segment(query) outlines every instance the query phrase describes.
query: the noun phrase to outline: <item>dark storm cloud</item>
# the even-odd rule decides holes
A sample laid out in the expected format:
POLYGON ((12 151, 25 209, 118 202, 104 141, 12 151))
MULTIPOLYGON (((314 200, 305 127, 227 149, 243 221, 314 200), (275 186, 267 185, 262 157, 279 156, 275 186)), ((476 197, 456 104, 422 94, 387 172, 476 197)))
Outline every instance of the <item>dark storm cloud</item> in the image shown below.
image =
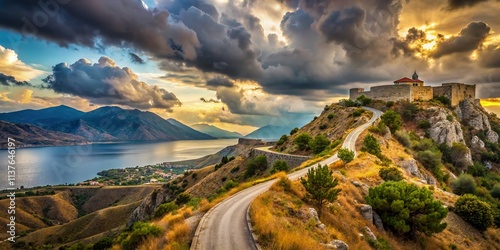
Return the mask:
POLYGON ((208 80, 207 79, 206 85, 212 87, 234 87, 234 82, 232 81, 228 78, 219 76, 220 77, 215 77, 208 80))
POLYGON ((481 51, 480 51, 479 55, 479 59, 480 63, 483 67, 490 68, 500 68, 500 47, 490 46, 488 46, 488 47, 481 51))
POLYGON ((393 45, 392 54, 397 57, 401 55, 408 56, 413 56, 417 51, 422 53, 422 45, 427 41, 425 32, 414 27, 413 27, 408 30, 407 34, 404 39, 392 38, 393 45))
POLYGON ((202 0, 159 0, 157 3, 158 7, 168 9, 169 12, 174 14, 179 15, 181 11, 187 10, 191 7, 194 7, 213 17, 217 21, 220 15, 218 11, 215 6, 202 0))
POLYGON ((44 1, 28 1, 6 0, 0 2, 0 26, 14 30, 24 35, 32 35, 56 42, 63 47, 72 44, 96 48, 106 45, 114 45, 118 46, 131 45, 138 49, 147 51, 160 58, 179 58, 194 59, 196 55, 195 49, 200 46, 195 33, 180 23, 169 19, 170 14, 166 11, 154 10, 150 11, 144 8, 141 1, 135 0, 107 1, 96 0, 76 1, 57 1, 65 4, 59 4, 55 1, 47 1, 53 5, 43 8, 38 3, 44 1), (175 45, 181 45, 182 49, 178 49, 175 45))
POLYGON ((489 26, 483 22, 473 22, 468 24, 465 28, 461 30, 458 36, 454 36, 438 44, 436 50, 432 53, 432 57, 437 58, 447 55, 455 53, 466 52, 471 52, 477 49, 481 46, 483 42, 489 34, 490 30, 489 26))
POLYGON ((93 103, 100 104, 119 104, 141 109, 158 108, 171 111, 174 106, 182 104, 174 94, 157 86, 151 86, 139 80, 137 75, 132 72, 129 68, 119 68, 112 59, 105 57, 101 57, 97 63, 93 64, 89 61, 85 59, 81 59, 70 65, 63 63, 57 65, 53 67, 53 74, 45 79, 45 87, 53 90, 58 93, 63 93, 81 97, 87 99, 93 103))
POLYGON ((482 2, 489 1, 487 0, 448 0, 448 8, 451 10, 459 9, 462 8, 471 7, 482 2))
POLYGON ((7 86, 32 86, 29 82, 25 81, 18 81, 12 76, 6 75, 0 72, 0 85, 7 86))
POLYGON ((137 54, 130 52, 129 55, 131 62, 138 64, 144 64, 145 62, 142 58, 137 55, 137 54))

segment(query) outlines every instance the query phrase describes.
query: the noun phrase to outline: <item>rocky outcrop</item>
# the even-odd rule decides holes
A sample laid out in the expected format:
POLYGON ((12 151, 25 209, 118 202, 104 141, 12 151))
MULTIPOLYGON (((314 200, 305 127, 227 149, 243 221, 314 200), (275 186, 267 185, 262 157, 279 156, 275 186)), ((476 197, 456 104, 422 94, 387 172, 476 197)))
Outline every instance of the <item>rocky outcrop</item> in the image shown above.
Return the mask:
POLYGON ((492 143, 497 143, 499 139, 499 135, 491 129, 491 125, 486 114, 486 112, 477 99, 474 103, 469 100, 463 100, 456 106, 455 111, 459 120, 465 125, 470 127, 474 130, 479 131, 485 131, 487 140, 492 143))
POLYGON ((172 191, 164 186, 162 189, 158 189, 153 192, 146 197, 142 202, 133 212, 128 222, 127 223, 127 227, 132 225, 134 222, 147 220, 153 217, 156 210, 162 203, 172 198, 173 196, 172 191))
POLYGON ((485 148, 485 144, 478 136, 474 135, 471 140, 471 146, 473 149, 480 150, 485 148))
POLYGON ((374 241, 377 241, 377 238, 370 228, 367 225, 366 227, 365 225, 364 230, 368 238, 374 241))
POLYGON ((371 206, 367 204, 363 204, 358 208, 361 214, 364 219, 371 223, 373 222, 373 211, 371 206))
POLYGON ((374 211, 373 212, 373 223, 377 228, 383 232, 385 232, 385 229, 383 225, 383 222, 380 216, 374 211))
POLYGON ((449 146, 452 146, 453 143, 464 143, 464 139, 463 132, 461 128, 461 124, 456 120, 452 118, 454 117, 445 109, 440 107, 432 107, 427 110, 432 113, 430 119, 429 119, 431 126, 428 131, 430 136, 433 140, 439 144, 445 143, 449 146))
POLYGON ((400 162, 399 165, 404 169, 410 174, 420 179, 424 179, 424 177, 418 168, 417 161, 414 159, 408 159, 410 160, 405 160, 400 162))

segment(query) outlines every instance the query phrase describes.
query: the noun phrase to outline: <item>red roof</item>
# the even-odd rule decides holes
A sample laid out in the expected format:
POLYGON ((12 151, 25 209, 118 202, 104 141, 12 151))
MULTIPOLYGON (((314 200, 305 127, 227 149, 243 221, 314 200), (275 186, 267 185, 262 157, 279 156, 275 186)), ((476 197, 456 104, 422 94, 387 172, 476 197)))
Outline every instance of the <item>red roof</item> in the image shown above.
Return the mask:
POLYGON ((424 82, 418 79, 416 79, 416 80, 405 77, 398 80, 395 80, 394 83, 401 82, 424 82))

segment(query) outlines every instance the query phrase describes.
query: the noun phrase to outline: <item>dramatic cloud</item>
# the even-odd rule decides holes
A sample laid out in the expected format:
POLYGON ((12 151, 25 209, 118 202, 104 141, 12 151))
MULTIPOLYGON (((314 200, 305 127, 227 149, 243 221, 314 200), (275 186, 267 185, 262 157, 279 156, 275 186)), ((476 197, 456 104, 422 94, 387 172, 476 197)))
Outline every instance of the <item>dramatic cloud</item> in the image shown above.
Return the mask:
POLYGON ((9 84, 18 85, 26 85, 17 81, 23 82, 30 80, 44 73, 44 72, 33 68, 18 59, 18 55, 14 50, 8 49, 0 45, 0 72, 3 76, 0 82, 4 85, 11 85, 9 84), (7 76, 11 77, 12 79, 8 81, 7 76), (13 78, 17 79, 19 81, 13 79, 13 78))
POLYGON ((467 27, 461 30, 458 36, 454 36, 440 43, 437 48, 432 55, 434 58, 438 58, 447 55, 455 53, 466 52, 471 52, 479 48, 488 35, 491 28, 486 24, 482 22, 473 22, 469 24, 468 23, 467 27))
POLYGON ((6 86, 32 86, 29 82, 23 81, 17 81, 14 77, 6 75, 2 73, 0 73, 0 84, 6 86))
POLYGON ((215 77, 208 80, 207 81, 206 85, 210 87, 234 87, 234 82, 229 79, 226 77, 222 77, 218 76, 220 77, 215 77))
POLYGON ((57 65, 53 67, 53 74, 46 78, 46 87, 53 90, 58 93, 64 93, 85 98, 96 104, 119 104, 142 109, 157 108, 171 111, 174 106, 182 104, 174 94, 156 86, 152 86, 139 80, 137 76, 128 68, 119 68, 112 59, 105 57, 101 57, 97 63, 93 64, 86 59, 81 59, 70 65, 63 63, 57 65))
POLYGON ((130 52, 129 54, 131 62, 138 64, 144 64, 145 62, 142 58, 137 55, 137 54, 130 52))
POLYGON ((144 7, 141 1, 134 0, 108 1, 95 0, 77 1, 48 1, 46 6, 36 1, 5 0, 0 2, 0 26, 15 30, 24 35, 32 35, 44 38, 55 42, 62 46, 73 44, 89 47, 101 47, 105 45, 131 45, 138 49, 147 51, 159 57, 194 59, 196 55, 196 48, 200 46, 195 33, 180 22, 170 19, 168 11, 149 10, 144 7))
POLYGON ((211 98, 207 100, 206 98, 202 97, 201 96, 200 100, 205 103, 220 103, 220 101, 216 100, 215 100, 212 98, 211 98))
POLYGON ((448 0, 449 9, 454 10, 452 9, 457 9, 462 8, 469 7, 473 6, 482 2, 489 1, 487 0, 448 0))
POLYGON ((482 66, 489 68, 500 68, 500 47, 490 46, 480 52, 479 55, 480 62, 482 66))

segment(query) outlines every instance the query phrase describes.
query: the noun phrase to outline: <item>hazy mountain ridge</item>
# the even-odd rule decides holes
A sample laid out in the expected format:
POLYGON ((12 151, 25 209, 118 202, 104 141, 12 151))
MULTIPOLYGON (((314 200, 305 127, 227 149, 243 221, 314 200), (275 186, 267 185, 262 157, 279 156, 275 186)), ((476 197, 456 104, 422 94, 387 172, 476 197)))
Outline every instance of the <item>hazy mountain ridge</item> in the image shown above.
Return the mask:
MULTIPOLYGON (((60 106, 37 110, 25 110, 0 114, 0 120, 4 120, 15 126, 22 127, 37 132, 34 134, 29 133, 25 130, 23 137, 31 137, 30 141, 27 145, 41 145, 45 146, 56 145, 65 145, 78 143, 112 141, 122 141, 191 140, 214 139, 214 137, 204 134, 189 127, 177 121, 173 124, 153 113, 137 110, 128 110, 117 107, 102 107, 86 113, 66 106, 60 106), (66 140, 53 138, 48 140, 40 136, 44 133, 52 135, 67 136, 66 140), (29 124, 29 126, 22 125, 29 124), (71 135, 74 137, 67 137, 71 135)), ((18 131, 21 129, 16 129, 10 124, 10 131, 18 131)))
POLYGON ((84 137, 80 136, 57 131, 48 130, 29 124, 16 124, 0 120, 0 129, 2 132, 0 136, 1 141, 0 148, 8 148, 8 138, 13 138, 16 142, 16 148, 23 147, 50 146, 57 146, 74 145, 85 144, 89 142, 84 137))
POLYGON ((207 124, 193 124, 195 125, 190 126, 196 130, 209 135, 216 138, 239 138, 244 137, 243 135, 237 132, 228 131, 223 129, 221 129, 215 126, 207 124))
POLYGON ((245 136, 245 138, 270 140, 279 139, 281 135, 285 134, 289 134, 289 132, 295 127, 289 126, 283 126, 267 125, 260 128, 245 136))

